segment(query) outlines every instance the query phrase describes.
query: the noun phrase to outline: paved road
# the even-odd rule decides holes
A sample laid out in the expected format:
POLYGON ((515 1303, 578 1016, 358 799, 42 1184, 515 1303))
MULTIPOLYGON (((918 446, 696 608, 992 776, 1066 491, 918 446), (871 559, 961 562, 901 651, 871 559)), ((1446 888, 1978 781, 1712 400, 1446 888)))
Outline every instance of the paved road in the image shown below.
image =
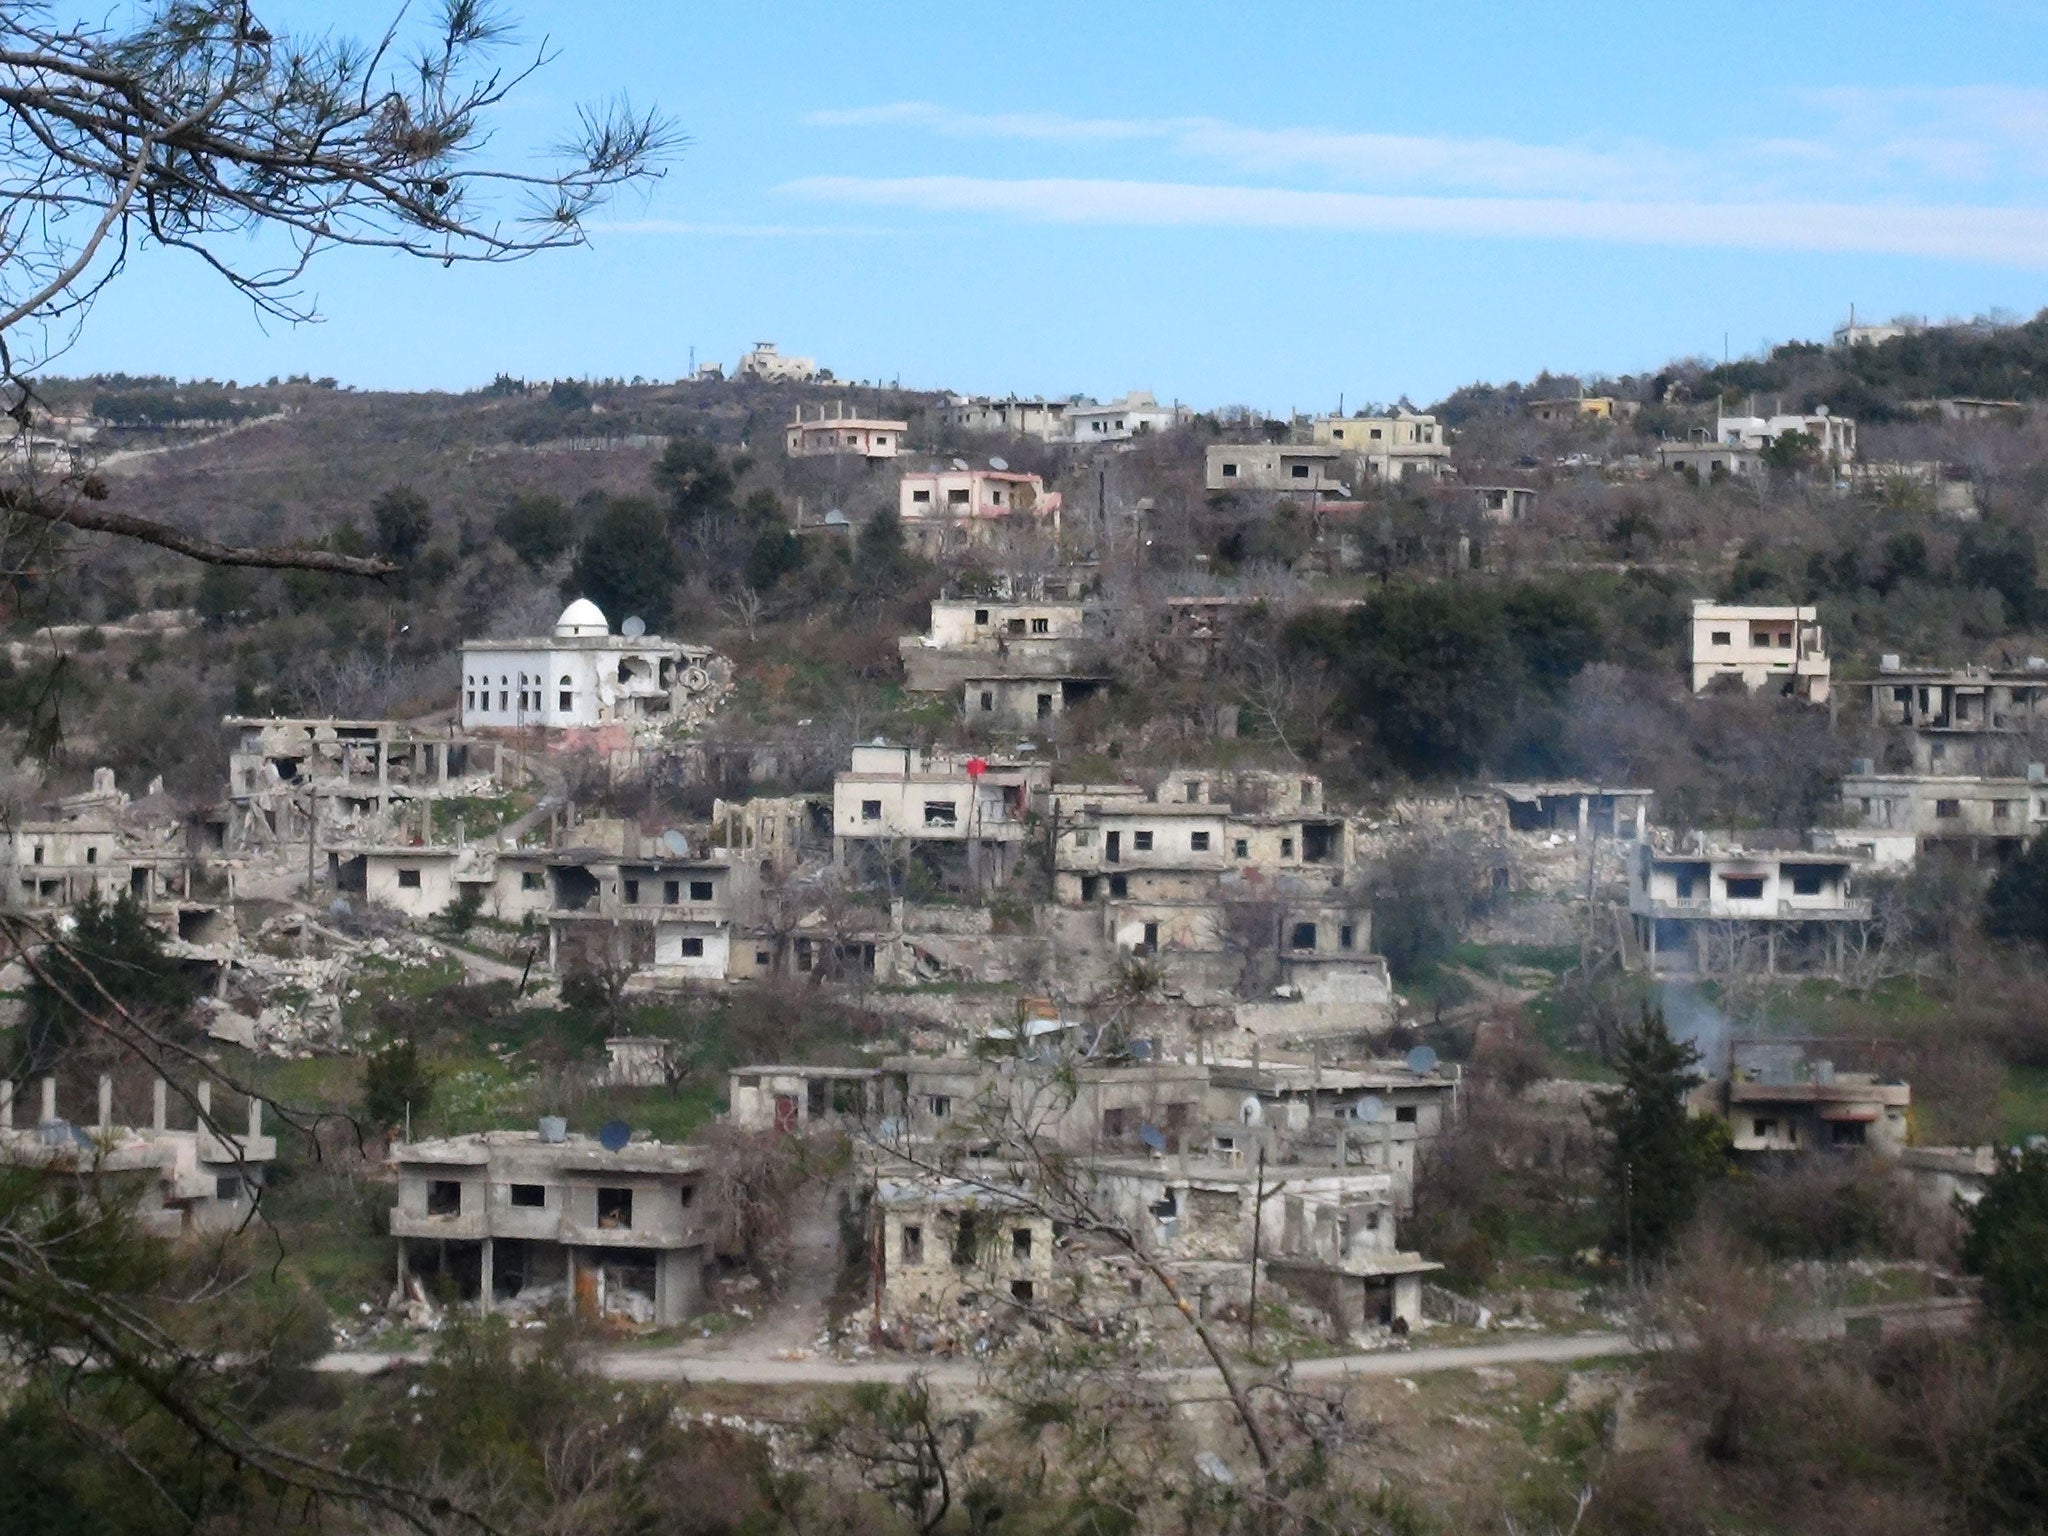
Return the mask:
MULTIPOLYGON (((785 1360, 744 1356, 705 1356, 669 1349, 604 1351, 597 1356, 598 1369, 615 1380, 661 1382, 720 1382, 761 1385, 828 1385, 876 1381, 901 1383, 920 1373, 935 1386, 970 1388, 979 1383, 979 1367, 971 1362, 949 1360, 917 1361, 892 1358, 845 1363, 828 1359, 785 1360)), ((1295 1364, 1296 1379, 1328 1380, 1354 1376, 1407 1376, 1451 1370, 1533 1363, 1555 1363, 1632 1354, 1637 1346, 1623 1333, 1597 1333, 1581 1335, 1528 1337, 1478 1345, 1414 1349, 1304 1360, 1295 1364)), ((320 1360, 318 1370, 367 1375, 399 1363, 425 1361, 425 1352, 398 1353, 338 1352, 320 1360)), ((1158 1378, 1177 1385, 1214 1382, 1216 1373, 1204 1366, 1158 1372, 1158 1378)))

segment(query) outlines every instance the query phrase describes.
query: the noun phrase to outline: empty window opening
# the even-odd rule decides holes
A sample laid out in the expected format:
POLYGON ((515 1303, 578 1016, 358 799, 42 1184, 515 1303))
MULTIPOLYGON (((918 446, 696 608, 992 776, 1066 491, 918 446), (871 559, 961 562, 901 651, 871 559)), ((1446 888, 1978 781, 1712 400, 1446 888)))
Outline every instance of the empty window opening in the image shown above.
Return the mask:
POLYGON ((421 871, 416 868, 408 869, 402 868, 397 871, 397 883, 400 889, 420 889, 422 885, 421 871))
POLYGON ((1034 1285, 1032 1281, 1027 1279, 1015 1279, 1010 1282, 1010 1292, 1013 1298, 1018 1301, 1028 1303, 1034 1299, 1034 1285))
POLYGON ((677 904, 680 899, 680 882, 675 880, 668 880, 663 883, 663 903, 669 905, 677 904))
POLYGON ((450 1217, 460 1215, 462 1183, 454 1180, 430 1180, 427 1185, 426 1200, 426 1214, 431 1217, 450 1217))
POLYGON ((1317 943, 1317 925, 1310 922, 1300 922, 1293 925, 1290 936, 1290 948, 1297 950, 1314 951, 1317 943))
POLYGON ((1133 846, 1136 851, 1151 851, 1154 843, 1154 836, 1152 832, 1140 830, 1133 833, 1133 846))
POLYGON ((1190 850, 1196 852, 1207 852, 1210 847, 1210 833, 1203 831, 1190 833, 1190 850))
POLYGON ((923 808, 924 814, 924 826, 929 827, 953 827, 957 825, 957 807, 952 801, 926 801, 923 808))
POLYGON ((899 1254, 901 1262, 907 1265, 921 1265, 923 1261, 923 1234, 920 1226, 907 1225, 901 1228, 899 1247, 899 1254))
POLYGON ((1762 899, 1764 892, 1764 880, 1762 876, 1724 876, 1724 889, 1729 900, 1751 900, 1762 899))
POLYGON ((866 822, 876 822, 881 819, 882 809, 882 804, 880 800, 862 800, 861 805, 861 821, 866 822))
POLYGON ((713 882, 709 880, 693 880, 690 884, 690 898, 692 902, 710 902, 713 898, 713 882))
POLYGON ((679 953, 683 959, 702 959, 705 952, 703 937, 682 937, 679 943, 679 953))
POLYGON ((544 1185, 527 1183, 515 1183, 510 1186, 509 1202, 511 1206, 519 1208, 544 1208, 546 1203, 544 1185))
POLYGON ((954 1267, 963 1269, 972 1266, 976 1259, 979 1240, 978 1223, 974 1211, 965 1211, 960 1214, 957 1220, 951 1257, 954 1267))
POLYGON ((1792 890, 1795 895, 1811 897, 1822 895, 1824 886, 1823 877, 1821 871, 1808 869, 1794 870, 1792 877, 1792 890))
POLYGON ((1032 1255, 1032 1244, 1033 1234, 1029 1227, 1012 1229, 1012 1257, 1019 1261, 1028 1261, 1032 1255))

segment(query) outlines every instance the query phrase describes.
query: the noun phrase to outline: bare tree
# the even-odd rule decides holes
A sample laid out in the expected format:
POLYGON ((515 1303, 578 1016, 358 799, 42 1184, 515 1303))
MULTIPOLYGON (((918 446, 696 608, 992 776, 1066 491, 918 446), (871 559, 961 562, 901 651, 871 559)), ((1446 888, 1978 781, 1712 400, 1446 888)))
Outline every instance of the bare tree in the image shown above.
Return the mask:
MULTIPOLYGON (((507 23, 483 0, 444 0, 432 24, 404 37, 397 23, 369 44, 335 36, 297 42, 266 29, 244 0, 174 0, 128 23, 56 23, 42 7, 11 7, 0 20, 0 378, 16 395, 9 412, 25 430, 33 425, 34 376, 75 341, 95 301, 142 246, 186 250, 268 317, 297 322, 315 316, 300 282, 316 255, 338 246, 380 249, 451 263, 505 261, 584 241, 584 219, 613 192, 651 176, 680 140, 665 119, 620 105, 587 111, 551 169, 524 172, 485 157, 494 112, 547 58, 543 51, 508 71, 498 62, 510 39, 507 23)), ((0 495, 0 508, 23 517, 128 537, 213 563, 383 574, 396 568, 384 559, 291 547, 239 549, 107 507, 107 484, 79 468, 46 485, 20 481, 0 495)))

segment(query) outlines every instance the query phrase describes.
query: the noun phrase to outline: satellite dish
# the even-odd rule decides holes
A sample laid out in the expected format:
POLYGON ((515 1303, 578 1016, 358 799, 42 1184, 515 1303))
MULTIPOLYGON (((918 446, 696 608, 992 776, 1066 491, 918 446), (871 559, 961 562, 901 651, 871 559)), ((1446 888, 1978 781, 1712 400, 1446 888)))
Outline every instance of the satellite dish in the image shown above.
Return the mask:
POLYGON ((1376 1095, 1368 1095, 1359 1101, 1354 1108, 1354 1118, 1369 1124, 1378 1122, 1384 1117, 1385 1109, 1384 1101, 1376 1095))
POLYGON ((672 829, 663 833, 661 840, 666 851, 677 858, 687 858, 690 850, 687 836, 679 830, 672 829))
POLYGON ((647 626, 643 618, 637 615, 632 615, 624 619, 621 626, 621 635, 629 639, 637 639, 645 635, 647 626))
POLYGON ((956 457, 951 460, 951 464, 954 469, 960 471, 965 471, 969 469, 971 465, 965 459, 956 457))
POLYGON ((1160 1152, 1166 1151, 1166 1140, 1159 1128, 1149 1125, 1141 1125, 1138 1133, 1140 1141, 1150 1150, 1160 1152))
POLYGON ((842 510, 836 509, 829 509, 822 520, 826 526, 837 527, 845 526, 848 520, 842 510))
POLYGON ((1259 1097, 1249 1094, 1241 1101, 1239 1116, 1241 1123, 1248 1126, 1256 1126, 1261 1124, 1263 1119, 1263 1107, 1259 1097))
POLYGON ((990 457, 989 462, 990 467, 997 471, 1006 471, 1010 468, 1007 459, 1000 457, 990 457))
POLYGON ((1434 1049, 1425 1045, 1418 1045, 1407 1053, 1406 1064, 1409 1071, 1417 1075, 1425 1075, 1434 1071, 1438 1063, 1438 1056, 1434 1049))
POLYGON ((630 1126, 624 1121, 614 1120, 606 1124, 600 1129, 598 1137, 600 1143, 606 1151, 617 1152, 625 1148, 630 1141, 632 1133, 630 1126))

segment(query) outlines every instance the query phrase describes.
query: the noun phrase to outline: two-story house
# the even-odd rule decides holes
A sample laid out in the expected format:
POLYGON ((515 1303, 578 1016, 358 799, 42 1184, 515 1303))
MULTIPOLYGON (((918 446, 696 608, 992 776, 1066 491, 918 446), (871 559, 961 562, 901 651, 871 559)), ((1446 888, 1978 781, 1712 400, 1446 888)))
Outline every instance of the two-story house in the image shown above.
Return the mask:
POLYGON ((634 1140, 615 1145, 567 1131, 562 1121, 543 1119, 538 1132, 500 1130, 392 1146, 389 1160, 397 1175, 397 1202, 390 1216, 401 1294, 410 1291, 413 1275, 443 1275, 458 1295, 486 1312, 513 1302, 527 1309, 564 1302, 582 1316, 673 1327, 697 1308, 715 1226, 703 1195, 705 1155, 700 1148, 634 1140))
POLYGON ((1828 701, 1831 666, 1816 608, 1810 605, 1730 605, 1695 599, 1691 615, 1691 680, 1694 693, 1705 691, 1718 677, 1735 677, 1752 692, 1768 687, 1815 704, 1828 701))
POLYGON ((1629 904, 1645 960, 1652 972, 1803 969, 1839 970, 1847 930, 1871 918, 1870 900, 1855 894, 1855 878, 1871 866, 1870 855, 1855 849, 1813 850, 1797 845, 1777 848, 1717 841, 1697 831, 1672 850, 1639 844, 1629 887, 1629 904))
POLYGON ((1050 774, 1043 766, 881 744, 853 747, 848 768, 835 776, 833 800, 834 861, 866 877, 900 887, 912 859, 942 885, 968 889, 992 887, 1009 878, 1029 831, 1028 819, 1050 774))

